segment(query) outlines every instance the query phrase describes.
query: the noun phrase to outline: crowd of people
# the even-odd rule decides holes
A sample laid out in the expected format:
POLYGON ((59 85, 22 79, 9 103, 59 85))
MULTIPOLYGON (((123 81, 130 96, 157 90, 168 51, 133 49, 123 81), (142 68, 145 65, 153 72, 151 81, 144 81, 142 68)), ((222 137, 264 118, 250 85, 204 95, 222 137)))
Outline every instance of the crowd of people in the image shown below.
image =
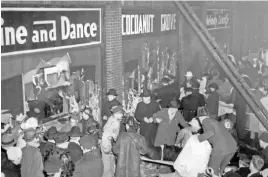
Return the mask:
MULTIPOLYGON (((158 169, 156 176, 191 177, 205 176, 216 177, 220 176, 231 177, 237 176, 244 177, 268 177, 268 130, 257 128, 251 129, 252 117, 246 117, 247 106, 241 95, 234 89, 228 78, 220 76, 219 71, 214 69, 199 79, 193 76, 192 72, 188 71, 185 76, 186 78, 179 91, 171 77, 165 77, 162 81, 164 86, 153 91, 144 89, 140 96, 142 101, 138 103, 133 116, 124 114, 124 110, 117 98, 116 90, 110 89, 107 95, 108 100, 102 108, 103 126, 93 119, 91 108, 84 106, 77 115, 72 113, 62 128, 52 125, 44 132, 42 126, 35 117, 28 117, 21 115, 17 117, 17 124, 11 128, 8 124, 2 124, 1 155, 2 176, 11 177, 92 177, 138 177, 151 176, 143 171, 150 167, 158 169), (173 165, 166 173, 160 170, 163 165, 147 166, 143 168, 141 157, 161 161, 172 161, 173 165), (242 147, 241 141, 245 140, 247 130, 251 133, 251 139, 255 147, 248 146, 242 147)), ((246 75, 244 79, 251 88, 257 90, 264 107, 268 109, 267 100, 267 88, 261 83, 254 85, 251 76, 246 75)))

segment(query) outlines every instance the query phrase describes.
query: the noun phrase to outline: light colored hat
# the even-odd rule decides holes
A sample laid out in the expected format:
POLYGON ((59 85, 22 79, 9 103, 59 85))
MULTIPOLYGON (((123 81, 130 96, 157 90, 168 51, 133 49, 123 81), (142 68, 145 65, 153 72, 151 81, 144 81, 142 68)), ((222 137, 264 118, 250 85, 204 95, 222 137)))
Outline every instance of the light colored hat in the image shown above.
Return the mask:
POLYGON ((201 129, 201 127, 197 119, 195 118, 193 119, 188 123, 191 125, 191 126, 196 128, 201 129))
POLYGON ((14 161, 22 157, 22 150, 18 147, 12 147, 7 150, 7 155, 9 160, 14 161))
POLYGON ((187 71, 185 75, 185 77, 193 77, 193 73, 191 71, 187 71))
POLYGON ((28 129, 32 129, 30 128, 35 129, 38 127, 38 122, 37 118, 32 117, 30 118, 25 122, 21 123, 21 129, 25 130, 28 129))

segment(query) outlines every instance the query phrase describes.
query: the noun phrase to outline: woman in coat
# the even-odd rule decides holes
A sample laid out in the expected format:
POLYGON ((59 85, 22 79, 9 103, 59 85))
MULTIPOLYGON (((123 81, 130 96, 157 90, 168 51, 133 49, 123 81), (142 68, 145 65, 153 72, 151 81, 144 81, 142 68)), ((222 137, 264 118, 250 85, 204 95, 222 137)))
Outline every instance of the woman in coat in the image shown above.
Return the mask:
POLYGON ((155 100, 151 98, 151 92, 149 91, 144 91, 141 95, 143 101, 138 104, 135 113, 135 117, 140 123, 140 134, 145 137, 146 140, 148 144, 148 146, 153 146, 154 144, 155 139, 158 126, 158 124, 154 123, 153 118, 152 119, 153 114, 160 110, 160 106, 159 105, 155 100))
POLYGON ((178 110, 179 105, 177 100, 173 99, 170 103, 170 108, 165 108, 159 111, 153 115, 154 121, 158 123, 159 123, 159 125, 157 131, 156 138, 154 144, 154 146, 167 145, 175 145, 176 137, 178 131, 179 133, 180 129, 178 125, 179 124, 184 128, 189 126, 182 115, 181 114, 178 110))

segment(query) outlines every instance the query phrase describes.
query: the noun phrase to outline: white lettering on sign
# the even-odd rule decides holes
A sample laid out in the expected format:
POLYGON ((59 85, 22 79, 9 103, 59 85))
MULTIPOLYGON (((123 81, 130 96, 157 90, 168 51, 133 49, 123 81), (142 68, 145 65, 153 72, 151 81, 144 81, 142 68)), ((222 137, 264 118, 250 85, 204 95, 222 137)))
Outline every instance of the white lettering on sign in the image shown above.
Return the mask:
POLYGON ((216 26, 217 24, 217 19, 214 15, 214 17, 210 15, 208 15, 206 19, 206 25, 209 26, 216 26))
POLYGON ((230 27, 230 23, 229 12, 228 10, 209 10, 207 11, 206 20, 206 25, 208 29, 213 29, 226 28, 230 27))
POLYGON ((73 39, 77 39, 87 37, 91 37, 89 36, 95 37, 97 34, 97 24, 95 23, 76 24, 72 24, 69 19, 69 18, 65 16, 61 16, 61 31, 62 37, 61 35, 62 40, 73 39))
POLYGON ((26 42, 26 38, 28 34, 27 30, 25 26, 19 26, 18 28, 10 27, 2 27, 4 24, 4 20, 5 19, 1 18, 1 46, 6 46, 20 44, 25 44, 26 42))
POLYGON ((226 16, 219 16, 219 23, 217 24, 227 26, 229 22, 229 15, 227 14, 224 15, 226 16))
POLYGON ((175 13, 173 14, 161 14, 161 31, 166 31, 175 30, 176 28, 176 15, 175 13))
POLYGON ((46 21, 34 21, 33 24, 34 26, 41 25, 51 25, 52 23, 52 29, 48 31, 49 30, 44 29, 38 30, 33 30, 32 42, 34 43, 45 42, 52 41, 56 41, 57 38, 56 33, 56 21, 54 20, 50 20, 46 21))
POLYGON ((153 33, 154 15, 155 14, 147 14, 145 15, 122 15, 122 35, 129 35, 140 34, 149 33, 153 33))

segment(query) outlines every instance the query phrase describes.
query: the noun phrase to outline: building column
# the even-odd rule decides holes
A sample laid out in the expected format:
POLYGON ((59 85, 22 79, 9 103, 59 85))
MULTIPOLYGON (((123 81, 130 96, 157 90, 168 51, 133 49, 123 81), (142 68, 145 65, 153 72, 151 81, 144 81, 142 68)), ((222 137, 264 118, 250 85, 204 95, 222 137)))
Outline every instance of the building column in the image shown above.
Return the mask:
POLYGON ((122 98, 123 84, 122 79, 123 81, 123 71, 122 50, 122 37, 121 33, 122 29, 121 22, 122 6, 121 1, 113 1, 113 3, 107 3, 105 9, 105 13, 104 17, 105 21, 105 50, 106 56, 105 54, 106 70, 106 76, 107 90, 113 88, 117 90, 118 95, 118 99, 121 100, 122 98))

